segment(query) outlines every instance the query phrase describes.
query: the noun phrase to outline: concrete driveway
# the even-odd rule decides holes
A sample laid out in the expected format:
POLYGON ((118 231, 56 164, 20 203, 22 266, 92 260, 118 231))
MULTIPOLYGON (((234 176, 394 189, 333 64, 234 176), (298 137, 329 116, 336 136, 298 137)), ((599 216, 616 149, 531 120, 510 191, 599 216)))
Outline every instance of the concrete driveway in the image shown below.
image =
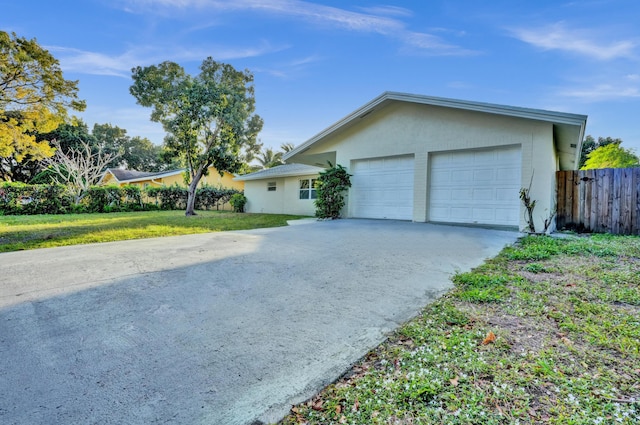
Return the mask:
POLYGON ((278 421, 294 403, 304 400, 335 379, 399 325, 452 285, 448 279, 454 272, 474 267, 519 237, 515 232, 391 221, 343 220, 302 224, 280 228, 128 241, 0 254, 0 424, 255 424, 278 421))

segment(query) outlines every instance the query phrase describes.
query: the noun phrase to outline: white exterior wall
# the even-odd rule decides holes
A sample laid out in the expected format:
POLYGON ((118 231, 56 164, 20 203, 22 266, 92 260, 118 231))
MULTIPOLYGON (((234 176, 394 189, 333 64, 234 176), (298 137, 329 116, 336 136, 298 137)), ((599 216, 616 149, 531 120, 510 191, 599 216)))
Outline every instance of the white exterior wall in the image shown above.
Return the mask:
POLYGON ((247 203, 245 206, 245 211, 251 213, 287 214, 315 216, 315 207, 313 199, 299 199, 299 180, 304 179, 318 178, 316 174, 310 176, 303 176, 285 177, 245 181, 245 186, 244 193, 247 198, 247 203), (276 181, 276 191, 267 192, 267 183, 276 181))
MULTIPOLYGON (((353 161, 358 159, 402 155, 414 155, 414 202, 413 221, 424 222, 428 220, 428 166, 430 153, 453 150, 489 148, 499 146, 520 146, 522 150, 522 166, 521 187, 528 187, 533 173, 534 180, 531 190, 532 197, 537 203, 534 213, 537 229, 542 229, 542 222, 552 208, 555 195, 554 178, 557 167, 553 139, 553 128, 551 123, 442 107, 397 102, 369 114, 350 128, 330 136, 324 141, 311 146, 303 155, 336 151, 336 163, 350 169, 353 161)), ((520 229, 525 228, 524 213, 522 209, 520 229)), ((349 206, 348 202, 346 215, 350 217, 349 206)))

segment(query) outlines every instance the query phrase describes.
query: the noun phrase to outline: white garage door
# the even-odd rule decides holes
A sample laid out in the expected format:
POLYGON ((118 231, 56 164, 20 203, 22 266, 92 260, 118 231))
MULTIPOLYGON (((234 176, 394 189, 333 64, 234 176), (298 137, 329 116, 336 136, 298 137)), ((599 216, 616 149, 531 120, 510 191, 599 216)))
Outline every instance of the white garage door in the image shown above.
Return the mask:
POLYGON ((388 157, 353 161, 352 166, 351 217, 408 220, 413 219, 413 196, 414 162, 413 156, 402 156, 400 157, 388 157))
POLYGON ((432 154, 430 165, 430 189, 429 220, 435 222, 443 222, 519 226, 520 210, 519 192, 521 185, 521 155, 520 146, 487 150, 470 150, 432 154))

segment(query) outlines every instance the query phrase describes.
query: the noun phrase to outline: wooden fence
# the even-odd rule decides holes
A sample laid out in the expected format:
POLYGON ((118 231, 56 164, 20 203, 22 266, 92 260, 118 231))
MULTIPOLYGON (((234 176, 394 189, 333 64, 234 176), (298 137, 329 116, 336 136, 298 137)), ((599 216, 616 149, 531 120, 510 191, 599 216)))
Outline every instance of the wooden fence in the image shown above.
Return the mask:
POLYGON ((640 234, 640 168, 627 168, 623 169, 600 169, 594 170, 560 171, 556 173, 557 185, 557 213, 556 224, 558 229, 571 229, 579 231, 618 234, 640 234))

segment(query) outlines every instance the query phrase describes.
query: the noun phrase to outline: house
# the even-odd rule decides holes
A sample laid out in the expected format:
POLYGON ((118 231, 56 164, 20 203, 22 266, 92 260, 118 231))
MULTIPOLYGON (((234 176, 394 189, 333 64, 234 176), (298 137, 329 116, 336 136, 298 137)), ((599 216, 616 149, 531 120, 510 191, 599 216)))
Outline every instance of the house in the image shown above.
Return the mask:
POLYGON ((316 200, 315 181, 319 174, 325 168, 303 164, 286 164, 236 177, 235 181, 244 181, 247 201, 244 210, 248 212, 282 214, 311 215, 315 214, 314 198, 316 200))
MULTIPOLYGON (((287 163, 325 168, 328 163, 343 165, 352 175, 352 186, 348 192, 343 217, 389 219, 525 228, 525 210, 519 197, 520 188, 530 188, 531 199, 536 201, 534 220, 538 230, 555 209, 555 171, 576 169, 588 116, 566 113, 394 92, 385 92, 284 155, 287 163)), ((298 203, 288 204, 289 200, 302 195, 303 181, 314 177, 306 172, 298 176, 287 172, 285 185, 277 187, 276 175, 255 175, 242 176, 251 211, 280 211, 293 213, 299 211, 298 203), (277 196, 267 196, 273 184, 284 193, 277 196)))
MULTIPOLYGON (((161 172, 143 172, 131 170, 108 168, 98 183, 98 185, 119 185, 117 186, 132 185, 139 186, 142 188, 150 186, 171 186, 175 184, 185 187, 184 176, 185 169, 180 169, 161 172)), ((245 183, 234 180, 234 175, 224 171, 222 177, 214 167, 209 167, 208 175, 202 177, 199 183, 199 187, 206 185, 217 187, 222 187, 236 189, 242 191, 245 183)))

